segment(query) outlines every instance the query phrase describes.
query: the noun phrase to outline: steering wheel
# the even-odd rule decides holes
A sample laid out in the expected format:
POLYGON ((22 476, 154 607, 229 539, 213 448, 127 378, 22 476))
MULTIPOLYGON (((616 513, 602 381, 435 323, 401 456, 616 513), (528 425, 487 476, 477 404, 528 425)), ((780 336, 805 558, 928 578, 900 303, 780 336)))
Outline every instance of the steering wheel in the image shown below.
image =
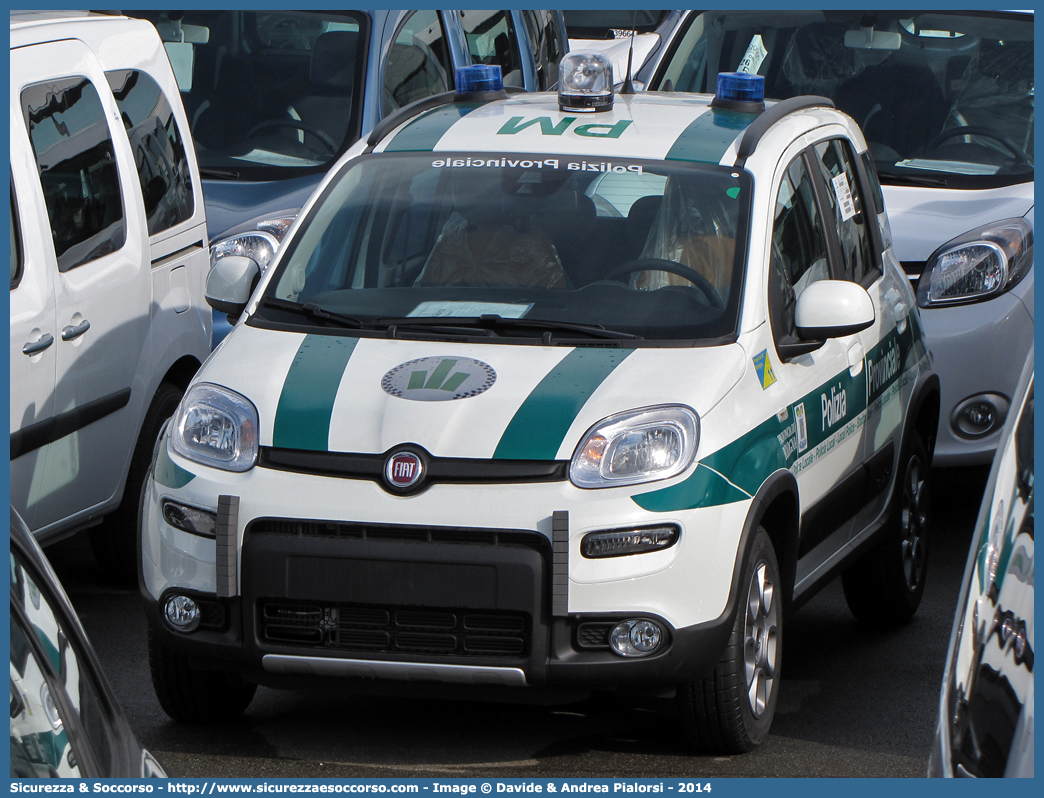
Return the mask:
POLYGON ((290 128, 300 130, 313 136, 325 146, 330 154, 334 154, 338 149, 338 145, 328 134, 311 124, 302 120, 287 118, 285 119, 272 119, 263 121, 253 127, 246 135, 249 137, 267 129, 280 128, 290 128))
POLYGON ((724 310, 725 302, 709 280, 701 274, 693 269, 669 260, 656 258, 639 258, 627 262, 613 269, 602 278, 606 280, 614 280, 638 271, 665 271, 680 276, 691 283, 705 295, 710 302, 710 306, 724 310))
POLYGON ((989 139, 1000 144, 1012 154, 1016 162, 1022 164, 1028 163, 1028 156, 1009 138, 997 133, 989 128, 981 126, 966 126, 962 125, 942 131, 928 143, 926 149, 930 151, 936 148, 945 141, 962 135, 974 135, 989 139))

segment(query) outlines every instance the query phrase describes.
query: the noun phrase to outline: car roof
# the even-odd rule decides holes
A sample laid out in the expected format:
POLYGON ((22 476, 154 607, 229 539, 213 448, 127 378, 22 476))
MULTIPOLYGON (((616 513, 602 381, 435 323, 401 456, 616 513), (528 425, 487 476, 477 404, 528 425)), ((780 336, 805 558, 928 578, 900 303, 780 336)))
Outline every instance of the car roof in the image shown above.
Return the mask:
MULTIPOLYGON (((519 94, 485 103, 449 102, 407 120, 374 142, 374 152, 509 152, 566 155, 601 164, 613 158, 645 159, 709 163, 734 163, 736 146, 746 130, 762 116, 711 107, 712 95, 655 92, 616 96, 611 110, 597 113, 579 113, 559 110, 557 93, 519 94)), ((756 128, 774 121, 778 114, 769 113, 756 128)), ((818 98, 823 111, 828 111, 829 101, 818 98)), ((809 129, 821 123, 809 118, 809 129)), ((843 115, 829 110, 839 121, 843 115)), ((768 102, 767 111, 776 104, 768 102)))
POLYGON ((66 22, 78 20, 96 19, 105 18, 110 15, 102 14, 95 12, 80 10, 10 10, 10 23, 12 28, 44 24, 55 22, 66 22))

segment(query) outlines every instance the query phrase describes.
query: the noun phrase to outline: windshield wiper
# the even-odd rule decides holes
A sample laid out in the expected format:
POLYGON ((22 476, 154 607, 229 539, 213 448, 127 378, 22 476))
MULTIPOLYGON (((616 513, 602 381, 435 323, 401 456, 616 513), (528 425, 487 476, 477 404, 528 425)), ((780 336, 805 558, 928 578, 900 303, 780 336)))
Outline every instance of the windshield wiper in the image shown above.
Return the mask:
POLYGON ((302 304, 273 297, 269 297, 262 302, 262 307, 268 307, 300 314, 325 322, 331 322, 346 328, 359 329, 368 326, 359 319, 326 310, 313 303, 306 303, 302 304))
POLYGON ((403 328, 447 331, 454 330, 465 334, 473 328, 479 328, 487 334, 511 330, 532 330, 543 335, 545 342, 549 343, 553 332, 573 332, 595 338, 629 340, 643 340, 642 336, 619 331, 609 330, 599 325, 594 325, 550 320, 505 318, 495 314, 485 314, 478 317, 443 317, 436 320, 431 317, 411 317, 395 319, 375 319, 374 325, 385 325, 389 328, 403 328))
POLYGON ((911 185, 918 185, 934 187, 946 187, 948 181, 944 178, 936 177, 932 177, 907 173, 900 173, 882 170, 879 168, 878 173, 882 183, 888 184, 893 183, 911 185))
POLYGON ((240 176, 240 172, 230 169, 211 167, 199 167, 201 177, 210 177, 222 179, 238 179, 240 176))

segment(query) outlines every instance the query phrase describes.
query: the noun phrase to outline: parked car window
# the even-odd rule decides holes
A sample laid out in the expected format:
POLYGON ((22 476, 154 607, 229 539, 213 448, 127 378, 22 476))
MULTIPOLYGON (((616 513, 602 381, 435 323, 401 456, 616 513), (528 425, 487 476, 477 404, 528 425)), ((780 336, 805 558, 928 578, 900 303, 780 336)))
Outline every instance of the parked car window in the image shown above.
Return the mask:
POLYGON ((193 197, 191 179, 182 136, 169 103, 156 81, 146 73, 136 70, 107 71, 106 77, 113 92, 129 137, 141 186, 150 236, 190 219, 193 212, 193 197))
POLYGON ((499 10, 461 10, 461 23, 466 36, 469 53, 473 64, 494 64, 500 66, 505 85, 522 87, 524 85, 516 31, 509 11, 499 10))
POLYGON ((797 335, 794 313, 798 297, 811 283, 830 277, 827 245, 823 221, 816 204, 813 184, 803 156, 798 156, 788 167, 782 178, 775 205, 771 258, 773 275, 769 281, 769 307, 773 333, 777 342, 797 335))
POLYGON ((11 289, 16 288, 20 281, 23 267, 22 250, 20 234, 20 229, 18 222, 17 205, 14 192, 14 187, 12 183, 11 191, 10 236, 10 283, 11 289))
POLYGON ((438 12, 433 10, 414 11, 401 25, 392 44, 384 72, 383 111, 386 115, 414 101, 450 90, 452 72, 446 40, 438 12))
POLYGON ((529 33, 530 42, 536 65, 538 91, 548 91, 558 84, 558 64, 564 54, 561 50, 556 26, 557 22, 554 14, 547 11, 529 11, 522 11, 529 33))
MULTIPOLYGON (((90 747, 95 761, 107 774, 113 766, 113 734, 89 663, 78 649, 78 645, 66 631, 62 614, 47 591, 39 586, 43 583, 13 552, 11 558, 11 600, 23 613, 28 625, 27 632, 36 639, 46 658, 39 666, 46 669, 54 688, 62 690, 62 697, 51 696, 55 713, 64 707, 73 713, 83 731, 82 737, 90 747)), ((12 623, 12 664, 15 656, 15 625, 12 623)), ((74 718, 66 714, 63 721, 67 722, 74 718)))
POLYGON ((29 636, 18 617, 12 617, 10 631, 10 732, 11 778, 37 778, 82 777, 79 758, 65 727, 67 718, 64 707, 54 698, 51 685, 45 675, 45 670, 32 648, 29 636))
POLYGON ((59 271, 65 272, 120 249, 125 242, 126 234, 117 163, 101 100, 96 88, 86 78, 73 77, 29 86, 21 92, 21 105, 40 175, 59 271))
POLYGON ((368 26, 364 13, 348 11, 292 11, 190 10, 185 12, 135 11, 134 15, 153 21, 168 47, 189 45, 192 53, 177 76, 201 172, 205 178, 260 180, 284 179, 320 171, 358 137, 361 117, 362 83, 368 26))
POLYGON ((854 157, 848 142, 840 139, 832 139, 813 145, 817 156, 815 160, 821 170, 826 187, 825 195, 832 210, 838 239, 842 250, 843 279, 859 282, 875 268, 870 232, 866 223, 867 214, 854 157))

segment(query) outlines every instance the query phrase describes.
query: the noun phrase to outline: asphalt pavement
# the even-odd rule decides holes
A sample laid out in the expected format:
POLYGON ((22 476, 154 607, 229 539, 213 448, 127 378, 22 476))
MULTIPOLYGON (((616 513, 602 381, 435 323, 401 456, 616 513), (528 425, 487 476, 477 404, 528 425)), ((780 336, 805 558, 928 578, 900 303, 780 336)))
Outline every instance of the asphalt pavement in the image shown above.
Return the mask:
POLYGON ((434 697, 423 686, 392 690, 371 682, 356 683, 341 691, 287 692, 261 688, 241 721, 227 727, 173 723, 162 711, 152 691, 145 645, 146 625, 136 589, 108 581, 93 558, 85 533, 55 544, 46 550, 67 590, 138 737, 174 777, 456 777, 546 778, 551 777, 922 777, 925 773, 935 726, 943 664, 971 534, 988 468, 935 470, 932 475, 933 527, 928 580, 921 608, 911 623, 895 631, 872 631, 857 623, 847 610, 838 580, 797 611, 785 630, 781 688, 776 715, 769 737, 754 753, 735 757, 694 755, 686 747, 671 699, 597 693, 578 701, 556 704, 535 703, 520 690, 516 702, 467 700, 469 696, 434 697))

